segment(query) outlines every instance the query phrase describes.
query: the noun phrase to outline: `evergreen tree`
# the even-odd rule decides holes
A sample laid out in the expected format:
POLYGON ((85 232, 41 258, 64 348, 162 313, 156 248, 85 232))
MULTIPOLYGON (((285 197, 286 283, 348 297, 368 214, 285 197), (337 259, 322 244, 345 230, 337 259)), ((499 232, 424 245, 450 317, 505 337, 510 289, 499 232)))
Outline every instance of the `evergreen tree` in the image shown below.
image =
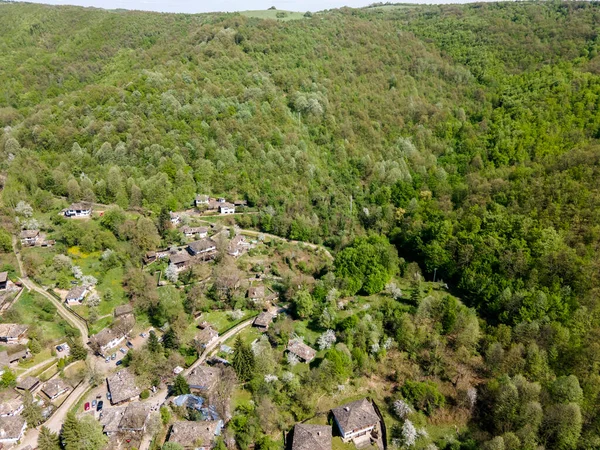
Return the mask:
POLYGON ((422 298, 422 289, 421 276, 419 273, 415 273, 411 282, 411 298, 410 296, 411 302, 415 305, 419 305, 422 298))
POLYGON ((255 362, 254 355, 250 346, 242 340, 239 334, 234 345, 233 367, 239 379, 246 382, 252 378, 255 366, 255 362))
POLYGON ((175 378, 173 384, 173 395, 177 395, 175 396, 181 395, 188 394, 191 392, 188 384, 184 377, 180 374, 178 374, 175 378))
POLYGON ((60 439, 62 446, 65 450, 78 450, 77 445, 81 438, 79 423, 76 417, 74 412, 69 412, 66 417, 65 421, 63 424, 60 435, 60 439))
POLYGON ((42 411, 42 407, 35 402, 31 393, 26 392, 24 398, 22 415, 27 422, 28 426, 32 428, 38 426, 42 422, 43 418, 42 411))
POLYGON ((175 331, 171 326, 166 333, 163 336, 162 344, 165 349, 172 349, 174 350, 179 348, 179 340, 177 335, 175 331))
POLYGON ((87 357, 88 353, 84 346, 79 343, 80 342, 75 341, 71 346, 70 355, 71 359, 75 361, 81 360, 85 360, 87 357))
POLYGON ((60 450, 59 438, 58 434, 51 432, 46 426, 42 426, 39 434, 37 444, 39 450, 60 450))
POLYGON ((161 349, 160 343, 156 334, 154 331, 150 331, 148 340, 147 345, 150 352, 155 353, 159 352, 161 349))
POLYGON ((105 446, 108 438, 103 434, 101 425, 91 416, 86 416, 79 420, 76 417, 74 412, 69 412, 63 425, 60 436, 60 440, 64 450, 99 450, 105 446))
POLYGON ((168 207, 162 207, 158 217, 158 224, 157 228, 159 233, 161 237, 165 238, 167 234, 171 224, 170 219, 170 213, 168 207))

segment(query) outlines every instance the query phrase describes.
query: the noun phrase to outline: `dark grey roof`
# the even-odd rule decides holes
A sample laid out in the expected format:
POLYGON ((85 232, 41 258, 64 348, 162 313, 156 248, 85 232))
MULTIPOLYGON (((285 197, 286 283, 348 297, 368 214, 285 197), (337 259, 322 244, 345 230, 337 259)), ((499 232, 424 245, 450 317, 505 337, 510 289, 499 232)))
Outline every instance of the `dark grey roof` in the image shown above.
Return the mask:
POLYGON ((316 351, 301 341, 297 339, 293 339, 288 342, 287 350, 295 355, 308 362, 309 362, 316 356, 316 351))
POLYGON ((337 422, 344 432, 365 428, 374 425, 379 422, 379 418, 371 402, 366 399, 362 399, 344 405, 340 407, 333 409, 332 412, 337 422))
POLYGON ((294 428, 292 450, 331 450, 332 444, 332 427, 329 425, 296 424, 294 428))

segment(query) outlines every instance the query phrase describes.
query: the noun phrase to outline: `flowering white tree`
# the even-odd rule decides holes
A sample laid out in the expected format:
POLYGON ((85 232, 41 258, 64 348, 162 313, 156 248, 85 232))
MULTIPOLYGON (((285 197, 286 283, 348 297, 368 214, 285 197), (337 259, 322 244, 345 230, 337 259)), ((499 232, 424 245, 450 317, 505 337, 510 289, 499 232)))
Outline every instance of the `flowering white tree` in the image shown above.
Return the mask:
POLYGON ((34 218, 28 218, 22 222, 22 225, 25 229, 36 230, 40 228, 40 223, 34 218))
POLYGON ((400 299, 403 295, 402 291, 401 290, 394 282, 389 282, 385 287, 386 292, 394 299, 396 300, 400 299))
POLYGON ((393 343, 393 339, 388 337, 384 342, 383 344, 383 348, 386 350, 388 350, 392 347, 393 343))
POLYGON ((339 291, 335 288, 331 288, 328 293, 326 297, 326 299, 328 303, 335 303, 339 297, 339 291))
POLYGON ((466 395, 471 409, 475 406, 477 399, 477 390, 472 387, 467 390, 467 391, 466 395))
POLYGON ((318 341, 318 345, 321 350, 323 350, 331 348, 334 343, 337 341, 335 333, 333 330, 330 329, 326 331, 319 337, 318 341))
POLYGON ((69 268, 72 266, 72 262, 71 258, 65 255, 61 254, 58 254, 53 257, 53 263, 55 267, 59 270, 61 270, 65 268, 69 268))
POLYGON ((73 266, 72 268, 72 272, 73 276, 77 279, 81 279, 83 275, 81 268, 78 266, 73 266))
POLYGON ((235 321, 239 320, 243 318, 245 314, 242 310, 238 309, 234 310, 229 312, 228 313, 230 320, 235 321))
POLYGON ((291 372, 287 371, 283 372, 283 373, 281 378, 283 382, 289 383, 290 382, 294 379, 294 374, 291 372))
POLYGON ((372 354, 377 354, 380 350, 380 344, 377 342, 376 342, 371 345, 371 349, 370 349, 372 354))
POLYGON ((100 303, 100 296, 96 293, 95 292, 86 297, 85 304, 90 307, 97 307, 100 303))
POLYGON ((404 443, 405 447, 412 447, 415 443, 418 436, 417 432, 414 426, 410 420, 405 420, 402 429, 402 436, 404 443))
POLYGON ((264 381, 267 383, 271 383, 277 381, 278 381, 278 377, 276 375, 272 374, 266 374, 264 377, 264 381))
POLYGON ((401 399, 397 399, 399 400, 394 401, 393 406, 394 413, 401 419, 405 419, 406 418, 408 414, 412 413, 413 411, 409 404, 403 400, 401 399))
POLYGON ((178 279, 179 274, 177 268, 174 264, 169 264, 169 265, 165 271, 165 277, 170 281, 173 283, 176 283, 178 279))
POLYGON ((98 282, 98 281, 94 276, 90 275, 86 275, 81 277, 81 282, 83 286, 87 287, 91 287, 95 286, 98 282))
POLYGON ((101 257, 101 259, 105 261, 109 259, 114 253, 114 251, 110 249, 106 249, 103 253, 101 257))
POLYGON ((271 349, 271 347, 269 343, 269 341, 266 335, 262 335, 259 339, 255 340, 251 345, 251 348, 255 356, 257 356, 262 354, 266 351, 271 349))
POLYGON ((293 367, 299 363, 299 360, 297 356, 296 355, 289 352, 287 354, 287 361, 291 368, 292 367, 293 367))
POLYGON ((33 209, 31 205, 23 201, 19 201, 16 207, 15 208, 15 212, 20 215, 26 217, 31 217, 33 214, 33 209))

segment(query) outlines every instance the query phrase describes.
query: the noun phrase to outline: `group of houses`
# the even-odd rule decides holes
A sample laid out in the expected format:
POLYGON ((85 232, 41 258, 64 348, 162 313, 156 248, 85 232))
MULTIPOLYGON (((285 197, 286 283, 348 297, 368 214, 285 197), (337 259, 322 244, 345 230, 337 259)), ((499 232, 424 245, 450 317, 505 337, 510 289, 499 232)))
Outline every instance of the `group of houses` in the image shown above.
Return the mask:
POLYGON ((103 329, 96 334, 90 337, 90 345, 99 356, 108 357, 112 350, 124 341, 135 325, 135 317, 133 313, 133 307, 128 304, 116 307, 114 311, 114 321, 111 326, 103 329))
MULTIPOLYGON (((338 430, 343 442, 347 443, 351 441, 359 448, 378 441, 379 437, 380 417, 377 413, 372 402, 367 399, 363 399, 351 402, 331 410, 333 421, 338 430)), ((328 425, 296 424, 291 435, 292 442, 291 450, 332 450, 333 427, 328 425)))
POLYGON ((247 206, 247 202, 244 200, 237 200, 233 202, 228 202, 225 198, 221 197, 217 198, 212 198, 207 195, 197 195, 194 202, 195 207, 199 209, 206 210, 217 210, 221 214, 225 215, 234 214, 236 210, 236 207, 242 207, 247 206))

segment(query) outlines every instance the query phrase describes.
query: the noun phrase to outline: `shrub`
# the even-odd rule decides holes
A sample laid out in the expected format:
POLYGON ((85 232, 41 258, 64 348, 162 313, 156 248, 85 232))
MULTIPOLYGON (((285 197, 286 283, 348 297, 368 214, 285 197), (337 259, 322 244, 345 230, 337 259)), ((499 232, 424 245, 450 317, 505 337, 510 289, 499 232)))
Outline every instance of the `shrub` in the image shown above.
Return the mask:
POLYGON ((436 384, 430 381, 422 382, 409 381, 405 382, 401 389, 402 396, 417 409, 422 411, 429 415, 431 415, 435 409, 445 406, 445 397, 440 393, 436 384))

